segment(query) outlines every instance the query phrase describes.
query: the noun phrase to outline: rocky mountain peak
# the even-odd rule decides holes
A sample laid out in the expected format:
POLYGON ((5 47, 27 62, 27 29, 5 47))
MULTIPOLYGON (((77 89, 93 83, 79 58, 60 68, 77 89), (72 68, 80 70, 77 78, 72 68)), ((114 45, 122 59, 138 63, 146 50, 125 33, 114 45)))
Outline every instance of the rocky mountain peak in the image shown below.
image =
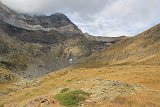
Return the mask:
POLYGON ((56 13, 49 16, 44 15, 38 16, 37 15, 33 16, 28 15, 24 14, 20 14, 16 13, 0 2, 0 17, 1 21, 2 21, 13 26, 15 26, 19 28, 22 28, 28 30, 39 30, 48 31, 52 30, 60 32, 67 32, 65 31, 76 33, 82 33, 82 31, 73 23, 70 20, 67 16, 61 13, 56 13))
POLYGON ((7 9, 9 8, 2 3, 1 2, 0 0, 0 10, 7 11, 8 11, 9 13, 10 9, 7 9))

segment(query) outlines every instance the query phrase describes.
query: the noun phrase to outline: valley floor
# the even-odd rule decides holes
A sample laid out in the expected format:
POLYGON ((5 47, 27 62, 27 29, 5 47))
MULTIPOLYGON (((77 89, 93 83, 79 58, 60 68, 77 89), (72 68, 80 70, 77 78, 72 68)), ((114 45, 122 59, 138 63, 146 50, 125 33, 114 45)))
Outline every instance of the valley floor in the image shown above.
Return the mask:
POLYGON ((39 78, 35 80, 25 80, 10 84, 3 84, 3 88, 1 87, 0 101, 0 105, 7 107, 61 107, 58 101, 55 100, 54 97, 57 94, 63 89, 68 88, 71 90, 83 90, 91 94, 90 98, 87 99, 82 105, 85 107, 160 107, 160 66, 140 65, 123 65, 121 66, 109 66, 97 68, 70 68, 64 69, 54 73, 51 73, 46 76, 39 78), (3 91, 9 92, 4 94, 3 91))

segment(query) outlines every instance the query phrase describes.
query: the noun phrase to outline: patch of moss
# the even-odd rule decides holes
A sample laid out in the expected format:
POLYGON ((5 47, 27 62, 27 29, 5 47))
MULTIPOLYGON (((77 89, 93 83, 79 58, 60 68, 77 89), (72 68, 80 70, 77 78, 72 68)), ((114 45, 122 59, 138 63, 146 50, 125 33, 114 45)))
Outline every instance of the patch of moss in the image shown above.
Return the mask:
POLYGON ((19 63, 19 64, 12 61, 0 61, 0 67, 11 70, 23 70, 27 69, 27 65, 25 64, 23 64, 19 63))
POLYGON ((29 58, 23 53, 18 53, 20 54, 15 54, 10 57, 11 61, 10 62, 16 65, 17 69, 23 70, 27 69, 27 63, 29 63, 29 58))
POLYGON ((16 68, 16 65, 10 62, 2 61, 0 61, 0 67, 5 68, 10 70, 16 68))
POLYGON ((2 42, 0 42, 0 54, 6 54, 10 52, 10 48, 6 43, 2 42))
POLYGON ((66 80, 66 82, 71 82, 75 79, 69 79, 71 80, 66 80))
POLYGON ((69 91, 69 88, 66 88, 62 89, 60 93, 64 93, 69 91))
POLYGON ((90 94, 85 92, 81 90, 76 90, 68 92, 64 93, 61 93, 55 96, 55 97, 60 103, 61 104, 67 107, 73 107, 78 106, 79 103, 83 101, 88 97, 89 97, 90 94))

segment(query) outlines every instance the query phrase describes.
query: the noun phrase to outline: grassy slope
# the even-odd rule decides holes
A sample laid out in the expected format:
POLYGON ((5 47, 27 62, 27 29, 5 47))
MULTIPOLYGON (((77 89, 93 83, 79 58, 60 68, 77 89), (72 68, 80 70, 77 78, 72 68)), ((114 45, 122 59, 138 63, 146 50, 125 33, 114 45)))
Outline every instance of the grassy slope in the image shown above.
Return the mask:
POLYGON ((14 74, 10 71, 4 68, 0 67, 0 84, 4 83, 5 84, 6 83, 13 82, 18 79, 15 74, 14 74))
POLYGON ((91 83, 87 83, 87 86, 80 82, 79 86, 76 86, 76 83, 82 80, 90 79, 94 79, 98 78, 106 80, 121 81, 121 82, 133 85, 136 84, 141 86, 142 90, 138 91, 135 93, 130 93, 123 95, 118 96, 110 101, 100 101, 99 103, 87 102, 84 103, 85 107, 91 107, 96 106, 104 107, 108 106, 119 107, 147 107, 145 106, 152 107, 159 107, 160 105, 159 98, 160 100, 160 83, 159 85, 160 79, 159 80, 160 73, 160 69, 159 65, 160 53, 159 49, 160 43, 160 25, 157 26, 135 37, 120 41, 120 42, 107 49, 97 53, 90 57, 88 62, 90 62, 91 67, 86 67, 82 63, 83 67, 79 67, 67 68, 56 73, 51 73, 32 82, 36 84, 21 88, 22 89, 4 96, 0 96, 0 104, 4 104, 9 107, 16 105, 17 107, 21 107, 27 104, 31 101, 38 97, 49 96, 54 97, 58 92, 58 90, 64 87, 68 87, 71 89, 78 89, 85 88, 89 87, 91 83), (105 65, 111 64, 109 67, 105 65))
POLYGON ((83 68, 71 69, 71 68, 60 71, 54 74, 51 74, 42 78, 38 80, 41 84, 35 87, 36 86, 31 86, 12 94, 1 97, 0 98, 0 103, 5 104, 11 103, 11 104, 15 103, 18 107, 22 107, 23 105, 27 104, 34 99, 40 96, 45 95, 49 95, 53 96, 58 93, 57 92, 57 88, 66 86, 74 89, 85 88, 88 86, 83 85, 83 82, 79 87, 75 87, 74 83, 81 80, 89 79, 102 78, 100 79, 119 81, 130 84, 137 84, 143 87, 143 90, 140 91, 134 94, 129 94, 121 96, 118 97, 111 102, 103 102, 95 104, 85 102, 86 107, 87 106, 92 107, 92 105, 99 106, 105 105, 106 107, 107 105, 114 106, 121 106, 128 107, 132 105, 133 107, 152 106, 156 106, 156 107, 160 106, 159 100, 160 98, 160 88, 159 81, 160 71, 159 73, 160 67, 158 66, 140 66, 136 65, 138 66, 115 66, 96 68, 87 68, 89 69, 83 68))
POLYGON ((4 96, 9 93, 15 91, 15 89, 14 91, 12 87, 10 87, 10 85, 15 83, 19 81, 19 77, 15 74, 10 71, 10 70, 0 67, 0 96, 4 96))
POLYGON ((100 65, 105 64, 103 65, 114 64, 144 64, 159 65, 160 63, 158 60, 160 60, 160 47, 159 49, 160 43, 160 24, 134 37, 123 40, 122 40, 114 45, 113 44, 110 48, 102 50, 102 51, 94 53, 82 66, 86 65, 87 62, 88 65, 100 65))

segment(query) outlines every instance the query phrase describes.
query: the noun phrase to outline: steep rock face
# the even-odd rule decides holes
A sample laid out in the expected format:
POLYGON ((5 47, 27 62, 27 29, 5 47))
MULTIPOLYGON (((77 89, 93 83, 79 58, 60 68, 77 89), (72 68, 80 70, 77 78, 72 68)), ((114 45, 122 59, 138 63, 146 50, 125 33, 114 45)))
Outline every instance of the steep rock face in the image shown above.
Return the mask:
POLYGON ((72 23, 68 17, 61 13, 57 13, 53 14, 49 16, 28 16, 26 15, 21 19, 31 25, 39 25, 45 28, 57 28, 61 29, 65 26, 72 27, 70 30, 70 31, 74 31, 80 33, 82 33, 80 29, 78 29, 78 27, 73 23, 72 23))
POLYGON ((67 32, 65 31, 77 33, 82 33, 80 29, 73 23, 72 23, 68 17, 61 13, 56 13, 49 16, 30 16, 22 14, 18 14, 11 10, 0 2, 0 20, 4 22, 13 26, 14 26, 28 30, 39 30, 48 31, 52 30, 62 32, 67 32))

